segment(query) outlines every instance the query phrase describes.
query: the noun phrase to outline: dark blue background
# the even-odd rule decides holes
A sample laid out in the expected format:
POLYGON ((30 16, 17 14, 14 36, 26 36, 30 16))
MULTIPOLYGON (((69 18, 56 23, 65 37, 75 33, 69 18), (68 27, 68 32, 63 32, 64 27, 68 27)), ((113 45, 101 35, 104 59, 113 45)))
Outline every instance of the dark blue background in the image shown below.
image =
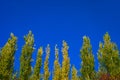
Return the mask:
MULTIPOLYGON (((89 36, 91 40, 91 43, 93 47, 93 52, 95 59, 95 68, 97 71, 98 67, 97 52, 100 40, 101 41, 103 41, 103 35, 108 31, 110 35, 112 40, 113 41, 117 43, 118 47, 120 47, 120 27, 120 1, 114 0, 63 0, 48 0, 50 1, 44 0, 0 0, 0 47, 3 47, 9 37, 10 33, 13 32, 18 38, 18 49, 15 55, 15 69, 18 70, 20 65, 19 62, 19 58, 21 53, 21 49, 24 44, 23 36, 28 33, 29 30, 32 30, 33 33, 35 38, 35 48, 36 48, 33 54, 34 62, 31 64, 33 65, 35 64, 37 49, 41 46, 43 46, 45 51, 45 46, 49 43, 51 47, 50 61, 50 71, 54 70, 53 69, 54 53, 54 47, 56 43, 57 44, 61 52, 62 40, 66 40, 69 46, 69 54, 71 66, 73 63, 78 70, 80 69, 80 61, 81 63, 80 56, 80 49, 82 46, 82 37, 85 35, 89 36)), ((62 56, 60 52, 60 64, 62 60, 62 56)), ((45 54, 43 55, 43 59, 44 61, 45 54)))

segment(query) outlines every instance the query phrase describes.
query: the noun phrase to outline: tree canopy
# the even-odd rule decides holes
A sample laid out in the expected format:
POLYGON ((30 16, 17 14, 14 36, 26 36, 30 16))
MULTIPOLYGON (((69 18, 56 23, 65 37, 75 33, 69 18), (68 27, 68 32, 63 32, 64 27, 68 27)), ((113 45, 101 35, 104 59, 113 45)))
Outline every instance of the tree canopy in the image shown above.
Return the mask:
POLYGON ((52 55, 50 45, 48 44, 44 52, 44 47, 40 47, 38 50, 36 59, 35 64, 33 70, 32 67, 31 62, 34 49, 34 36, 31 30, 29 33, 23 37, 25 42, 22 48, 21 52, 20 61, 20 70, 16 72, 15 73, 14 66, 14 60, 15 52, 16 54, 20 54, 20 53, 16 53, 17 48, 17 37, 12 33, 11 32, 10 37, 6 43, 1 49, 0 47, 0 80, 51 80, 49 79, 56 80, 120 80, 120 52, 116 43, 114 42, 112 42, 109 34, 107 32, 103 37, 103 42, 100 42, 99 44, 99 48, 97 53, 97 57, 99 61, 99 64, 98 71, 95 70, 95 60, 94 55, 92 51, 92 46, 90 42, 90 38, 88 36, 84 36, 83 39, 83 43, 81 48, 80 49, 80 56, 81 62, 78 62, 79 65, 80 63, 80 67, 78 70, 75 66, 75 65, 70 63, 69 48, 68 43, 64 41, 63 39, 61 52, 60 53, 60 49, 56 44, 54 49, 55 55, 54 53, 55 57, 53 64, 53 68, 51 71, 49 67, 50 61, 49 57, 52 55), (59 54, 62 54, 62 62, 59 62, 60 59, 59 54), (43 54, 45 54, 45 59, 43 59, 43 54), (43 72, 40 71, 43 70, 43 72), (18 73, 18 75, 15 74, 18 73), (49 77, 53 76, 52 77, 52 78, 49 77))

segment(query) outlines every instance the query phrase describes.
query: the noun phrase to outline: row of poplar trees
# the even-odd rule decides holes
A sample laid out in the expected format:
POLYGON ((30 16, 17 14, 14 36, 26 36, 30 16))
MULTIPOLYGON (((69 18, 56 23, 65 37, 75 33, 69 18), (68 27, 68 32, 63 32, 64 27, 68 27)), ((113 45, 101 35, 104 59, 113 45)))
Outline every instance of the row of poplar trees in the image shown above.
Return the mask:
POLYGON ((42 63, 43 48, 41 46, 38 50, 37 56, 36 63, 33 69, 31 67, 32 54, 34 50, 34 37, 31 31, 30 30, 28 34, 24 36, 25 43, 22 48, 20 59, 20 69, 18 75, 14 72, 14 56, 17 49, 17 37, 13 34, 11 33, 10 37, 7 42, 0 50, 0 80, 49 80, 50 78, 51 73, 53 75, 51 80, 120 80, 120 54, 116 44, 112 42, 108 33, 105 34, 103 38, 104 42, 99 44, 98 56, 99 64, 99 70, 97 71, 95 71, 95 67, 94 62, 95 64, 94 56, 92 50, 92 46, 91 46, 89 37, 85 36, 83 38, 83 43, 82 47, 80 51, 80 57, 82 61, 80 66, 81 66, 80 70, 78 70, 74 67, 76 66, 70 66, 70 60, 68 51, 69 47, 67 43, 64 40, 62 46, 62 54, 63 58, 62 63, 60 66, 59 59, 59 50, 56 44, 55 49, 55 53, 54 68, 53 72, 50 72, 49 67, 50 45, 48 44, 45 51, 46 55, 44 63, 42 63), (40 72, 42 64, 44 67, 44 72, 42 75, 40 72), (77 74, 80 72, 80 75, 77 74))

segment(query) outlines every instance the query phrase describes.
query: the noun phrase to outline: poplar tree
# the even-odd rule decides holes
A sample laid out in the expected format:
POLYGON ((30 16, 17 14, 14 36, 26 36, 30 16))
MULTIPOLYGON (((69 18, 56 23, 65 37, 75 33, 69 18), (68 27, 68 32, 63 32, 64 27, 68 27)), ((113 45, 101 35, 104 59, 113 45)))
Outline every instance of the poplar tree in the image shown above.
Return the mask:
POLYGON ((53 76, 53 80, 61 80, 61 68, 59 62, 59 57, 58 53, 59 55, 59 51, 56 44, 55 49, 55 55, 54 68, 53 76))
MULTIPOLYGON (((111 43, 111 39, 108 33, 106 33, 103 38, 104 39, 104 43, 100 43, 99 46, 98 55, 98 59, 100 64, 99 71, 101 73, 105 73, 109 76, 113 76, 120 75, 120 62, 119 51, 116 44, 112 42, 111 43)), ((116 78, 115 80, 117 80, 116 78)))
POLYGON ((62 54, 63 56, 62 67, 61 80, 69 80, 69 76, 70 68, 70 60, 68 56, 68 50, 69 48, 66 42, 64 40, 63 42, 62 54))
POLYGON ((75 67, 76 66, 72 66, 72 79, 70 80, 79 80, 78 76, 77 75, 77 71, 75 67))
POLYGON ((44 80, 49 80, 50 75, 49 68, 49 61, 50 51, 50 47, 48 43, 46 50, 46 57, 44 63, 44 80))
POLYGON ((42 64, 42 57, 43 51, 42 47, 40 47, 37 54, 37 58, 36 63, 34 68, 34 72, 33 72, 31 80, 40 80, 40 71, 42 64))
POLYGON ((95 75, 94 66, 94 57, 92 53, 92 47, 90 43, 90 39, 86 36, 84 36, 83 39, 83 44, 81 50, 80 49, 82 62, 81 64, 81 68, 80 73, 81 71, 81 76, 82 80, 94 80, 95 75))
POLYGON ((1 50, 0 59, 0 80, 10 80, 12 77, 13 70, 14 64, 14 56, 16 49, 16 44, 17 40, 16 35, 15 37, 13 33, 11 33, 10 37, 7 42, 1 50))
POLYGON ((34 46, 33 48, 34 44, 34 37, 31 31, 29 31, 29 32, 25 37, 24 35, 25 44, 22 49, 22 53, 20 59, 20 80, 28 80, 31 73, 31 64, 32 54, 34 50, 34 46))

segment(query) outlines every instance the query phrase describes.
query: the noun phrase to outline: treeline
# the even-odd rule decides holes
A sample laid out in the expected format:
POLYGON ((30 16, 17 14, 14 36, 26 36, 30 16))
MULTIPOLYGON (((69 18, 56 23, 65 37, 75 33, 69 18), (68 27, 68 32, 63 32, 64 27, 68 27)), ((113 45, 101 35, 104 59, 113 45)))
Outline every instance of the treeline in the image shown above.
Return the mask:
POLYGON ((46 55, 44 63, 42 63, 43 48, 41 46, 38 50, 37 56, 36 63, 33 69, 31 68, 32 54, 34 50, 34 37, 31 31, 28 31, 30 32, 26 35, 24 37, 25 44, 23 45, 20 58, 20 69, 18 74, 18 72, 14 72, 14 56, 17 49, 17 37, 12 34, 11 33, 10 37, 7 42, 0 50, 0 80, 49 80, 50 78, 51 73, 52 75, 52 80, 120 80, 120 54, 117 45, 113 42, 112 42, 108 33, 106 33, 103 37, 103 44, 102 41, 99 45, 98 54, 99 65, 99 70, 97 71, 95 71, 95 61, 94 56, 92 52, 92 48, 89 37, 85 36, 83 38, 83 43, 82 47, 80 51, 80 57, 82 61, 83 62, 77 64, 80 64, 81 68, 80 70, 77 70, 74 65, 70 69, 70 60, 68 51, 69 47, 67 43, 64 41, 63 40, 62 47, 62 55, 63 57, 62 64, 59 63, 59 50, 56 44, 55 49, 55 54, 54 67, 53 65, 54 70, 51 72, 50 73, 49 67, 50 45, 48 44, 45 51, 46 55), (44 67, 44 73, 42 73, 40 72, 42 64, 44 67), (80 75, 77 74, 80 72, 80 75))

